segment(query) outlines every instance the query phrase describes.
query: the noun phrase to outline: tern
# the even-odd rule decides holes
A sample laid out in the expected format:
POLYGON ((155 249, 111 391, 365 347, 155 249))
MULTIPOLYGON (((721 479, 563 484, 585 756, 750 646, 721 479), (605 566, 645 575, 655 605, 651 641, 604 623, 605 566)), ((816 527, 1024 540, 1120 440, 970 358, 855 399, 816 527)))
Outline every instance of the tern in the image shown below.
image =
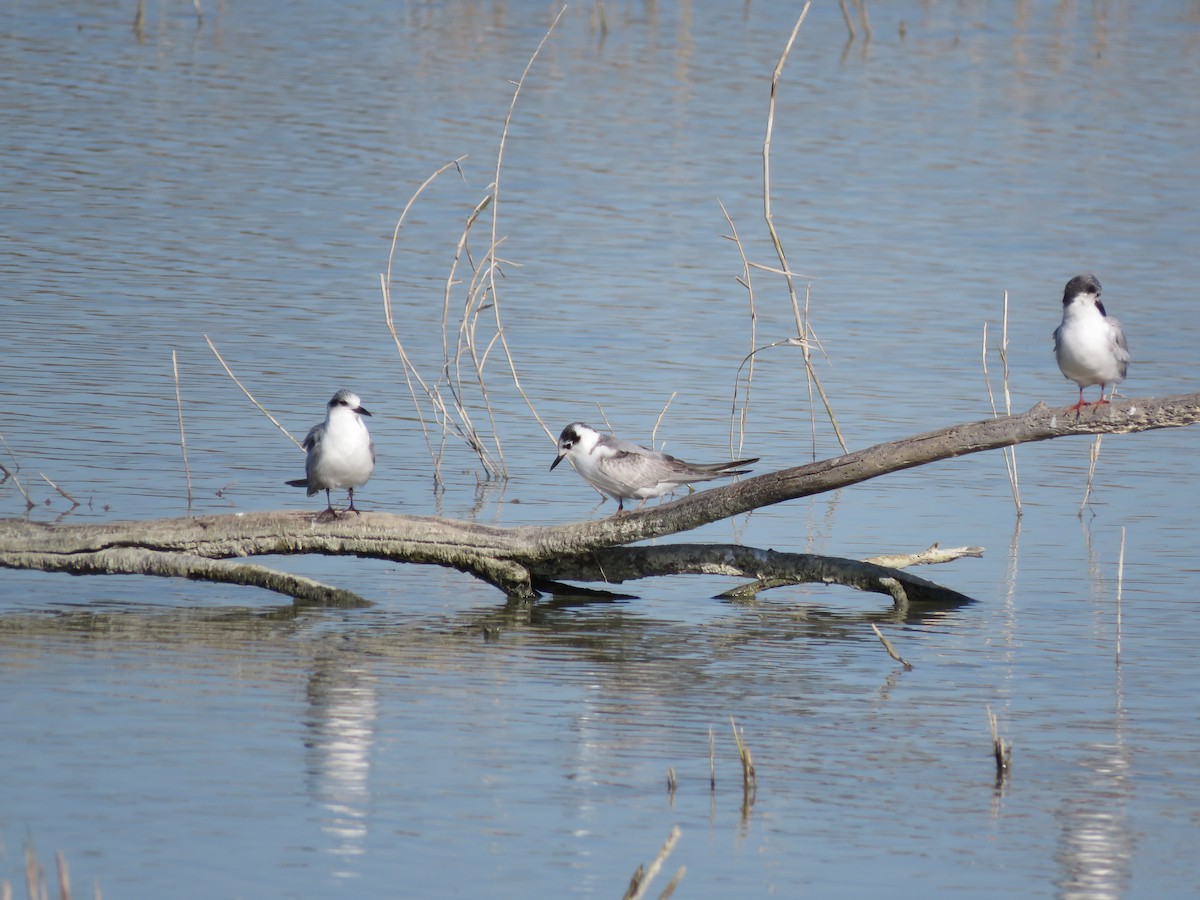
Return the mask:
POLYGON ((1108 316, 1101 300, 1101 286, 1095 275, 1086 274, 1073 277, 1065 286, 1063 297, 1063 319, 1053 334, 1056 360, 1064 376, 1079 386, 1079 400, 1071 409, 1078 411, 1084 406, 1110 403, 1104 396, 1105 386, 1114 386, 1125 379, 1130 358, 1122 326, 1116 318, 1108 316), (1101 389, 1100 399, 1089 405, 1083 398, 1083 388, 1099 384, 1101 389))
POLYGON ((338 516, 331 503, 330 490, 337 488, 347 488, 349 495, 349 505, 346 511, 360 512, 354 505, 354 489, 365 484, 372 474, 375 462, 374 445, 362 416, 371 416, 370 412, 362 407, 359 396, 348 390, 338 390, 328 402, 325 421, 310 429, 302 445, 307 453, 305 478, 285 482, 290 486, 307 488, 307 495, 311 496, 322 490, 326 491, 328 508, 323 515, 338 516))
POLYGON ((740 468, 758 462, 758 457, 711 464, 692 464, 664 453, 622 440, 576 421, 563 430, 557 442, 558 454, 550 466, 551 471, 565 459, 569 459, 576 470, 589 484, 618 500, 618 514, 623 512, 624 499, 640 499, 639 508, 648 498, 661 496, 682 485, 725 477, 747 474, 749 469, 740 468))

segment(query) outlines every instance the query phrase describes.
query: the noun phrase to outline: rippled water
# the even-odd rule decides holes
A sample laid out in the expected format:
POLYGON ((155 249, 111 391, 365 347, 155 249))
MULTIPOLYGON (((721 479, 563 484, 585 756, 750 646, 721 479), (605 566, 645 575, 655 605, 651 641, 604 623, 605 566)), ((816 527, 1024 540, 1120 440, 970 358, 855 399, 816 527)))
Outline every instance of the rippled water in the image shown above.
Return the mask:
MULTIPOLYGON (((1080 517, 1090 441, 1060 440, 1018 449, 1024 517, 1017 523, 1001 457, 966 457, 703 528, 696 539, 850 556, 979 544, 987 555, 922 573, 976 599, 962 608, 895 612, 879 597, 817 587, 779 589, 746 606, 712 599, 730 580, 685 577, 625 585, 637 598, 597 604, 562 596, 519 610, 463 575, 363 560, 290 558, 266 562, 355 590, 369 609, 303 609, 253 591, 185 582, 0 572, 0 880, 22 881, 24 847, 67 855, 79 895, 96 882, 106 896, 617 896, 677 824, 683 834, 654 890, 686 865, 677 896, 1195 896, 1198 748, 1194 433, 1184 430, 1104 439, 1090 504, 1080 517), (996 788, 986 708, 1014 744, 1012 778, 996 788), (759 790, 747 803, 729 717, 753 751, 759 790), (885 655, 869 626, 877 623, 915 668, 907 672, 885 655), (1118 664, 1117 577, 1124 540, 1118 664)), ((318 507, 280 483, 299 474, 302 457, 225 375, 203 336, 293 435, 303 435, 336 387, 353 387, 371 410, 380 466, 359 500, 364 507, 505 524, 567 522, 611 513, 570 470, 547 471, 554 450, 493 351, 487 378, 510 479, 483 483, 474 457, 451 445, 438 492, 378 288, 400 211, 434 169, 467 155, 421 194, 400 232, 390 280, 402 341, 426 378, 441 366, 443 293, 463 223, 496 175, 496 153, 514 85, 557 10, 535 3, 206 5, 148 4, 140 35, 129 6, 51 2, 2 6, 0 116, 0 458, 35 499, 34 520, 80 522, 187 514, 171 355, 177 353, 196 512, 318 507), (42 476, 81 501, 74 509, 42 476)), ((1064 281, 1094 269, 1134 352, 1127 397, 1191 392, 1200 321, 1194 298, 1200 128, 1200 19, 1193 5, 873 4, 871 40, 850 40, 835 4, 812 9, 782 72, 771 152, 774 220, 823 345, 817 368, 851 449, 991 414, 980 364, 984 323, 995 348, 1006 290, 1013 409, 1074 401, 1049 352, 1064 281)), ((762 150, 770 77, 799 11, 783 4, 629 4, 571 5, 528 74, 506 138, 498 213, 502 321, 525 391, 552 431, 581 418, 647 442, 668 399, 656 437, 687 458, 727 454, 734 376, 747 351, 794 334, 790 301, 776 276, 753 269, 755 334, 730 220, 752 262, 776 265, 762 220, 762 150)), ((810 396, 797 350, 758 353, 745 447, 765 472, 838 451, 810 396)), ((25 505, 12 478, 0 483, 0 514, 20 516, 25 505)), ((473 260, 488 249, 487 216, 470 233, 473 260)), ((467 294, 452 288, 452 322, 467 294)))

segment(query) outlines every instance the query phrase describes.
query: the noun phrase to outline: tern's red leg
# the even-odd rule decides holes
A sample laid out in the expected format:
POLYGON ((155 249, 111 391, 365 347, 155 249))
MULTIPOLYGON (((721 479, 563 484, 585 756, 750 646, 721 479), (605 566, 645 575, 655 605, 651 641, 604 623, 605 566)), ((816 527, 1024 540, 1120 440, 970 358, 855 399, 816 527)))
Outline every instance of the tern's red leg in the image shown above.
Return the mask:
POLYGON ((1082 386, 1079 389, 1079 400, 1076 404, 1068 408, 1069 411, 1074 411, 1079 412, 1084 407, 1092 404, 1084 400, 1082 386))

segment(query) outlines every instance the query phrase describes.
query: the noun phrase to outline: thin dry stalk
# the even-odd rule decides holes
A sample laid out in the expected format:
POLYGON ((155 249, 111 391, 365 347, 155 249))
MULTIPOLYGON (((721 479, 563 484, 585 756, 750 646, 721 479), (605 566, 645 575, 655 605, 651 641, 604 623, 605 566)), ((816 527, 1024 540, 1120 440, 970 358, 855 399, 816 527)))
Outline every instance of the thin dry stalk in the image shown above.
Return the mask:
POLYGON ((743 740, 741 732, 736 725, 732 716, 729 717, 743 770, 743 782, 744 792, 748 797, 756 787, 756 774, 750 749, 743 740))
POLYGON ((1117 587, 1116 594, 1116 661, 1120 664, 1121 650, 1122 621, 1121 614, 1121 604, 1123 589, 1123 575, 1125 548, 1125 528, 1122 526, 1120 549, 1118 561, 1117 587))
POLYGON ((672 879, 667 886, 659 896, 659 900, 668 900, 674 893, 678 885, 687 872, 686 866, 681 866, 676 872, 672 879))
POLYGON ((185 470, 185 476, 187 491, 187 503, 190 511, 193 500, 193 495, 186 441, 186 437, 182 407, 179 374, 177 359, 177 353, 173 348, 172 353, 172 359, 179 429, 180 433, 180 442, 185 470))
POLYGON ((848 40, 853 40, 856 35, 856 30, 853 19, 848 8, 847 0, 839 0, 841 9, 845 23, 849 33, 848 40))
POLYGON ((592 30, 598 30, 601 38, 604 38, 608 32, 608 24, 605 6, 603 0, 595 0, 592 12, 589 20, 592 30))
MULTIPOLYGON (((1010 387, 1008 356, 1008 327, 1009 315, 1008 292, 1005 290, 1002 323, 1002 338, 999 353, 1002 365, 1002 383, 1005 401, 1005 407, 1006 415, 1012 415, 1012 401, 1010 387)), ((1004 450, 1011 460, 1010 476, 1018 517, 1022 512, 1022 505, 1020 497, 1015 446, 1004 450)), ((865 0, 863 8, 865 13, 865 0)))
POLYGON ((44 870, 31 847, 26 847, 25 856, 25 871, 28 897, 32 900, 45 900, 45 887, 44 870))
POLYGON ((304 447, 275 419, 273 415, 262 406, 236 377, 209 337, 204 334, 204 339, 228 375, 254 405, 290 440, 304 453, 304 447))
MULTIPOLYGON (((400 232, 411 208, 417 199, 434 180, 452 167, 462 174, 461 162, 468 157, 464 155, 443 165, 426 178, 408 200, 395 226, 388 258, 386 273, 380 273, 381 288, 384 304, 385 321, 401 358, 407 384, 425 440, 435 467, 435 481, 440 485, 440 455, 434 452, 426 421, 413 384, 414 377, 440 417, 440 421, 445 422, 445 408, 436 394, 424 381, 406 353, 397 331, 393 315, 390 285, 394 258, 400 232)), ((445 346, 445 325, 443 321, 443 343, 445 346)))
MULTIPOLYGON (((1003 448, 1003 456, 1018 516, 1022 515, 1022 507, 1019 494, 1016 469, 1015 448, 1003 448)), ((981 360, 982 368, 989 401, 994 417, 998 419, 999 415, 992 388, 987 364, 988 346, 988 324, 985 320, 983 328, 983 336, 981 360)), ((1001 352, 1001 358, 1004 363, 1004 388, 1006 400, 1006 414, 1011 414, 1010 407, 1010 400, 1007 382, 1007 367, 1005 350, 1002 346, 1001 352)), ((1007 321, 1007 291, 1005 297, 1005 311, 1004 340, 1006 343, 1007 321)))
POLYGON ((71 891, 69 869, 64 854, 60 851, 56 851, 56 861, 60 890, 60 900, 71 900, 71 891))
POLYGON ((657 418, 651 434, 651 445, 653 446, 657 441, 657 431, 669 407, 677 395, 677 392, 673 392, 670 397, 666 402, 659 414, 657 418))
MULTIPOLYGON (((506 116, 498 149, 492 189, 491 220, 491 248, 488 253, 492 261, 485 266, 496 327, 515 387, 535 418, 548 435, 552 435, 522 387, 515 363, 504 333, 501 317, 499 298, 495 282, 496 262, 493 249, 498 245, 497 233, 502 162, 513 113, 520 93, 527 77, 543 47, 567 9, 565 5, 559 10, 528 62, 516 86, 506 116)), ((503 459, 498 436, 494 435, 498 452, 503 459)))
POLYGON ((710 791, 715 791, 715 786, 716 782, 715 775, 715 741, 713 727, 709 726, 709 752, 710 774, 710 791))
POLYGON ((754 356, 757 343, 757 317, 750 263, 735 225, 724 204, 718 200, 720 206, 732 233, 727 238, 736 244, 742 263, 742 275, 735 278, 746 290, 749 307, 750 327, 750 351, 747 357, 743 359, 743 364, 747 364, 745 400, 739 415, 737 404, 738 381, 735 377, 733 402, 731 412, 730 449, 731 459, 740 456, 744 447, 749 402, 754 370, 754 356), (734 442, 734 420, 736 420, 737 438, 736 448, 734 442))
POLYGON ((996 776, 997 784, 1001 784, 1009 773, 1011 764, 1012 744, 1001 737, 999 733, 997 718, 989 707, 986 707, 992 740, 993 752, 996 765, 996 776))
POLYGON ((1084 494, 1077 515, 1081 519, 1083 513, 1088 504, 1093 487, 1094 477, 1099 458, 1103 434, 1097 434, 1095 440, 1089 447, 1089 467, 1087 481, 1084 494))
POLYGON ((10 469, 0 464, 0 471, 3 471, 5 479, 11 478, 25 501, 26 505, 26 512, 32 510, 35 506, 29 495, 18 479, 16 473, 20 470, 20 466, 5 439, 0 434, 0 441, 13 464, 13 468, 10 469))
POLYGON ((669 797, 673 799, 678 787, 677 776, 674 767, 668 767, 667 774, 667 784, 669 797))
POLYGON ((908 661, 901 657, 889 640, 874 623, 871 623, 871 627, 877 637, 891 658, 903 665, 906 671, 912 670, 913 666, 908 661))
MULTIPOLYGON (((681 831, 678 826, 673 826, 672 830, 649 867, 644 870, 639 866, 632 879, 629 888, 624 896, 624 900, 642 900, 650 884, 660 871, 664 862, 673 850, 681 835, 681 831)), ((673 884, 683 875, 678 872, 675 880, 668 886, 668 890, 674 891, 673 884)))
POLYGON ((848 450, 830 403, 814 367, 809 346, 810 331, 807 319, 807 303, 805 313, 801 314, 800 305, 794 282, 794 274, 789 266, 785 252, 774 225, 771 198, 770 155, 778 87, 784 64, 797 37, 811 4, 806 2, 772 74, 766 132, 763 145, 763 184, 764 216, 773 247, 778 258, 792 304, 805 365, 806 375, 819 394, 838 441, 844 453, 848 450))
POLYGON ((860 21, 864 31, 864 39, 869 42, 872 36, 872 31, 866 3, 866 0, 854 0, 859 11, 860 21))
POLYGON ((42 473, 39 473, 40 477, 58 493, 63 497, 73 504, 72 508, 80 506, 80 502, 73 497, 58 485, 42 473))

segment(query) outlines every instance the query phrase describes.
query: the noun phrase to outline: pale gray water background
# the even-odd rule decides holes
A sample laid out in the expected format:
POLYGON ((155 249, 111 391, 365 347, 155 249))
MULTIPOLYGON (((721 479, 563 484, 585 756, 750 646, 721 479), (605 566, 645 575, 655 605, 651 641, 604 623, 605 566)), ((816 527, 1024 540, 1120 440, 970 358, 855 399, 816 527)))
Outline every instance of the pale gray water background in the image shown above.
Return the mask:
MULTIPOLYGON (((704 528, 695 538, 850 556, 977 543, 987 556, 919 573, 978 598, 967 608, 898 617, 881 598, 833 588, 778 589, 751 607, 711 600, 730 580, 686 577, 630 586, 636 601, 506 610, 497 592, 456 573, 348 559, 273 560, 369 597, 368 610, 297 609, 267 593, 184 582, 0 572, 0 876, 20 885, 24 846, 67 854, 79 895, 98 883, 105 897, 616 896, 677 823, 684 833, 665 870, 688 866, 678 897, 1185 897, 1200 894, 1200 762, 1196 431, 1104 439, 1091 506, 1079 518, 1090 441, 1062 440, 1018 449, 1024 516, 1018 529, 1000 454, 955 460, 704 528), (760 774, 756 803, 745 809, 728 716, 743 726, 760 774), (1015 745, 1011 783, 996 794, 985 706, 1015 745), (1119 667, 1114 599, 1122 528, 1126 537, 1119 667), (878 620, 915 669, 902 672, 870 633, 878 620), (717 790, 708 786, 708 729, 717 737, 717 790)), ((495 363, 489 379, 511 479, 481 486, 473 457, 452 447, 439 494, 383 315, 378 284, 399 212, 428 174, 463 153, 465 180, 447 172, 416 202, 400 238, 392 284, 404 342, 428 378, 441 362, 441 292, 465 217, 487 189, 512 88, 558 7, 541 3, 297 3, 208 3, 199 27, 188 3, 150 3, 139 40, 130 3, 3 2, 0 19, 0 430, 44 521, 84 522, 187 514, 170 359, 178 351, 197 513, 320 507, 280 483, 301 473, 302 457, 226 377, 202 340, 207 333, 254 394, 299 437, 337 387, 354 387, 372 411, 380 467, 359 498, 363 508, 446 515, 502 524, 567 522, 611 513, 570 470, 546 471, 554 449, 495 363), (72 511, 40 472, 84 502, 72 511)), ((873 40, 850 43, 835 3, 813 8, 783 72, 773 148, 775 220, 794 269, 809 277, 812 320, 829 356, 818 368, 852 449, 990 414, 980 363, 984 322, 995 345, 1007 289, 1013 409, 1074 402, 1050 352, 1064 282, 1095 270, 1134 353, 1126 396, 1166 395, 1196 389, 1200 126, 1200 5, 1153 3, 872 4, 873 40)), ((750 345, 748 305, 721 200, 755 262, 774 263, 761 218, 761 153, 770 75, 800 7, 789 4, 607 4, 607 35, 587 3, 571 6, 536 61, 514 114, 501 177, 502 313, 526 391, 552 429, 604 412, 625 437, 646 440, 673 392, 657 437, 688 458, 726 454, 733 375, 750 345)), ((812 458, 808 395, 797 350, 760 354, 745 447, 767 471, 812 458)), ((790 306, 778 280, 754 274, 760 345, 792 333, 790 306)), ((0 485, 0 514, 23 513, 13 481, 0 485)), ((818 424, 817 455, 837 452, 828 425, 818 424)), ((488 246, 484 223, 472 233, 476 259, 488 246)))

